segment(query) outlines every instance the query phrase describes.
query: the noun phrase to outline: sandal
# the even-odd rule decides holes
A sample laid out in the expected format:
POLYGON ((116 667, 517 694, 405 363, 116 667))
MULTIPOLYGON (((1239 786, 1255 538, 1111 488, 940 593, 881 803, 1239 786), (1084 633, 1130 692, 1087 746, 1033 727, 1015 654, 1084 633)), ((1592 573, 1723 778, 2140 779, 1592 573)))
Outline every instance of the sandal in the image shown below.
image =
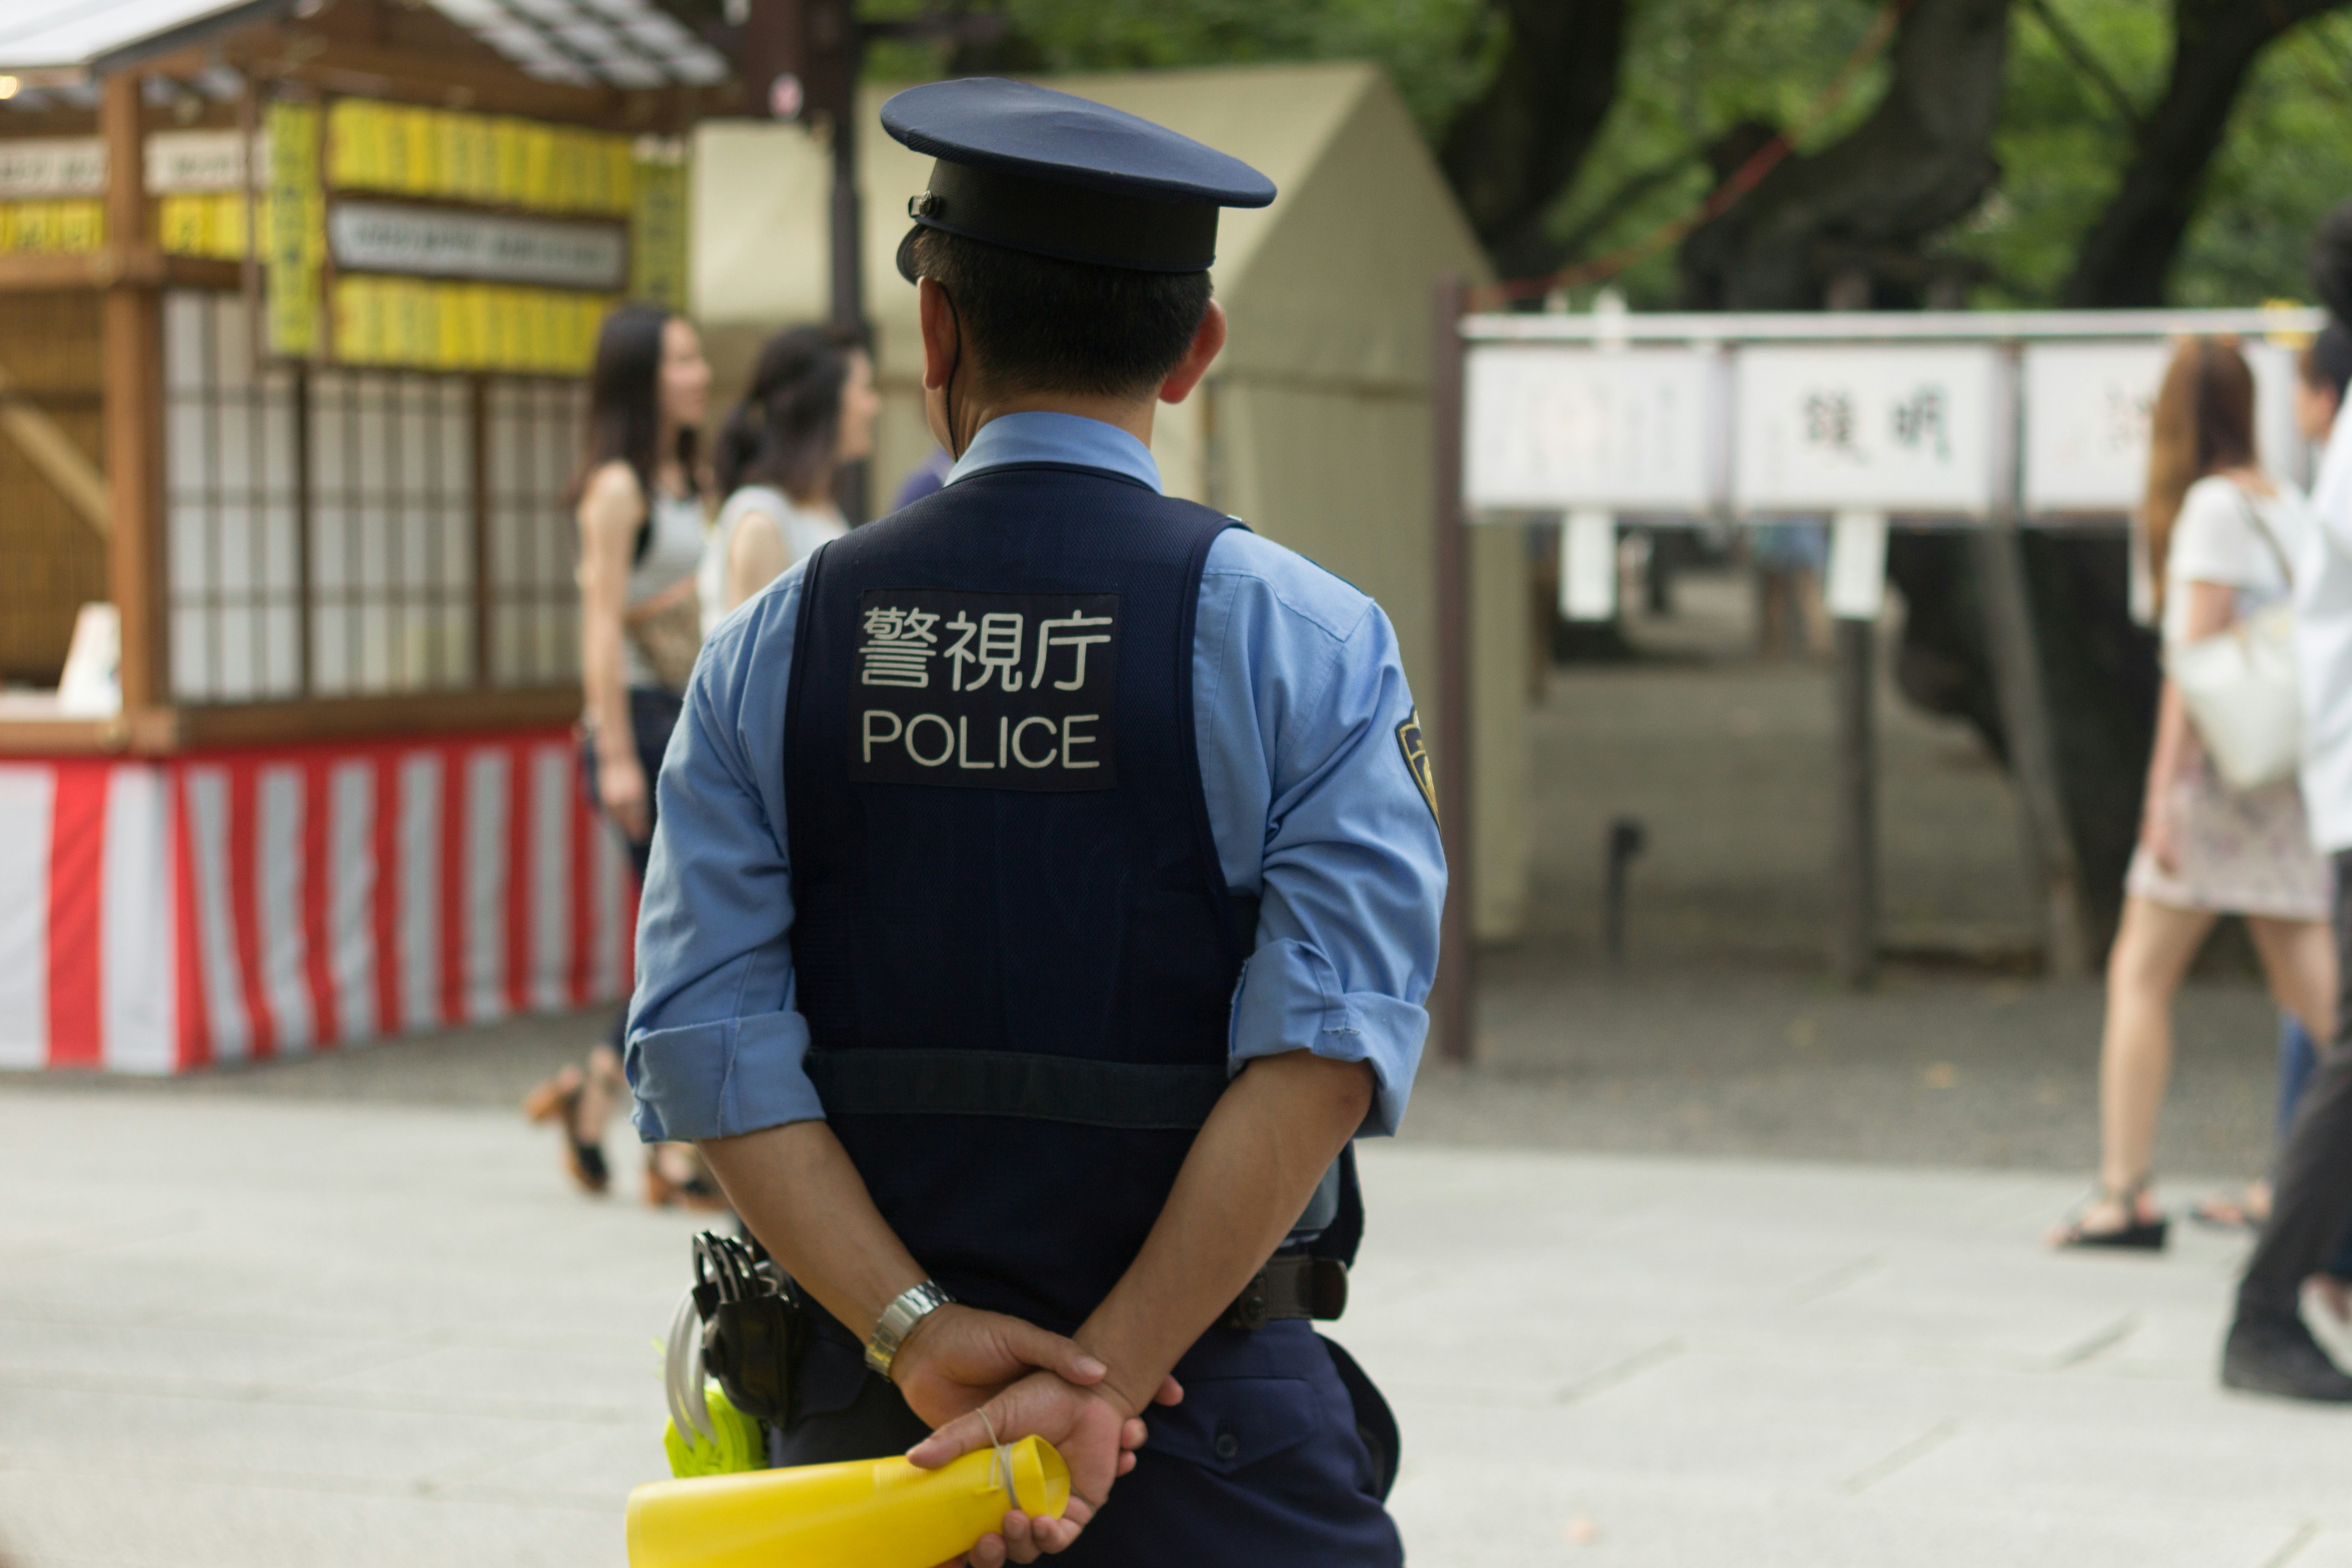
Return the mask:
POLYGON ((556 1121, 563 1134, 562 1147, 566 1170, 577 1186, 593 1194, 602 1194, 609 1189, 610 1173, 601 1145, 582 1140, 577 1134, 577 1114, 584 1086, 579 1068, 568 1067, 536 1087, 524 1100, 522 1108, 528 1120, 535 1124, 556 1121))
POLYGON ((2189 1216, 2200 1225, 2218 1229, 2259 1232, 2267 1221, 2267 1205, 2258 1205, 2252 1201, 2252 1188, 2240 1197, 2215 1196, 2200 1200, 2189 1210, 2189 1216))
POLYGON ((2147 1190, 2150 1179, 2142 1177, 2120 1191, 2104 1189, 2052 1237, 2053 1245, 2062 1249, 2089 1249, 2160 1251, 2168 1246, 2169 1219, 2160 1212, 2150 1217, 2141 1214, 2141 1201, 2147 1190), (2127 1218, 2124 1225, 2113 1228, 2094 1230, 2084 1227, 2084 1214, 2104 1201, 2120 1205, 2127 1218))
POLYGON ((695 1210, 719 1211, 730 1207, 725 1196, 707 1173, 700 1171, 682 1181, 672 1178, 662 1169, 659 1148, 647 1150, 646 1200, 649 1206, 662 1207, 678 1206, 695 1210))

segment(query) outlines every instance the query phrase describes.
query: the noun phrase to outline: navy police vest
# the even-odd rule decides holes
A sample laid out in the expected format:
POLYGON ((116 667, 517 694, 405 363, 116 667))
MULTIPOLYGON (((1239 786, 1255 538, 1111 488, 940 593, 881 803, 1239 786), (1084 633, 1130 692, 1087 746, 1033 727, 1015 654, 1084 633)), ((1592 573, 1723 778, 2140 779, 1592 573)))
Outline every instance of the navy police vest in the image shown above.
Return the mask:
POLYGON ((980 472, 820 550, 805 570, 793 661, 784 749, 798 1001, 812 1031, 808 1068, 835 1130, 886 1218, 917 1258, 957 1299, 1066 1331, 1084 1320, 1129 1266, 1161 1209, 1195 1132, 1225 1087, 1229 1008, 1255 923, 1255 905, 1225 889, 1202 793, 1192 689, 1194 610, 1206 552, 1231 519, 1100 469, 1017 464, 980 472))

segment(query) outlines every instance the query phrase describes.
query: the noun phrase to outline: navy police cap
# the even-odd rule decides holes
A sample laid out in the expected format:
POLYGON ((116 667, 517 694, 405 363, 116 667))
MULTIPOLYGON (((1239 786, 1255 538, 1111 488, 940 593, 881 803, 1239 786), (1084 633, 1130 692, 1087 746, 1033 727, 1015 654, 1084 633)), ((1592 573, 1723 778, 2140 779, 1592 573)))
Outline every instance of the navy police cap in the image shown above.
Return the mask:
MULTIPOLYGON (((978 77, 929 84, 898 92, 880 112, 885 131, 909 148, 937 158, 928 189, 908 203, 915 224, 1024 252, 1093 265, 1150 272, 1178 273, 1205 270, 1214 259, 1217 213, 1222 206, 1262 207, 1273 202, 1276 188, 1265 175, 1234 158, 1134 115, 1032 83, 978 77)), ((899 271, 912 282, 911 230, 898 252, 899 271)))

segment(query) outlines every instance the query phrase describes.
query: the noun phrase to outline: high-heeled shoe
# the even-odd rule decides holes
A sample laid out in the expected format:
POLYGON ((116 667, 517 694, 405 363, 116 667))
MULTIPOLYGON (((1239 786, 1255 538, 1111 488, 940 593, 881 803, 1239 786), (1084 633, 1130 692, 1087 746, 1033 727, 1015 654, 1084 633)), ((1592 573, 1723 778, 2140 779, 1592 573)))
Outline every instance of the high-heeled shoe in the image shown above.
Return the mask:
POLYGON ((610 1173, 602 1146, 578 1137, 578 1111, 585 1082, 578 1067, 567 1067, 532 1089, 521 1105, 526 1117, 534 1125, 555 1121, 560 1128, 565 1169, 575 1184, 590 1194, 603 1194, 609 1190, 610 1173))

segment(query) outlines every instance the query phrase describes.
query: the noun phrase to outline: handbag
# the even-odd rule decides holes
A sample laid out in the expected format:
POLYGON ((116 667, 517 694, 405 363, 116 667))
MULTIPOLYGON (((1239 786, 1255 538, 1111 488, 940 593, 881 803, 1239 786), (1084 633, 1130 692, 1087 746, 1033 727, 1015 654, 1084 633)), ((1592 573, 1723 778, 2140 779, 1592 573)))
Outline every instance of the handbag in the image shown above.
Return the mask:
MULTIPOLYGON (((2195 728, 2224 784, 2242 793, 2294 776, 2301 761, 2302 714, 2292 605, 2282 603, 2239 620, 2221 632, 2179 646, 2168 654, 2168 668, 2195 728)), ((2250 518, 2292 586, 2292 569, 2257 507, 2240 491, 2250 518)))
POLYGON ((622 617, 623 629, 662 686, 672 692, 684 692, 690 678, 702 643, 701 612, 696 580, 691 573, 664 591, 628 609, 622 617))

